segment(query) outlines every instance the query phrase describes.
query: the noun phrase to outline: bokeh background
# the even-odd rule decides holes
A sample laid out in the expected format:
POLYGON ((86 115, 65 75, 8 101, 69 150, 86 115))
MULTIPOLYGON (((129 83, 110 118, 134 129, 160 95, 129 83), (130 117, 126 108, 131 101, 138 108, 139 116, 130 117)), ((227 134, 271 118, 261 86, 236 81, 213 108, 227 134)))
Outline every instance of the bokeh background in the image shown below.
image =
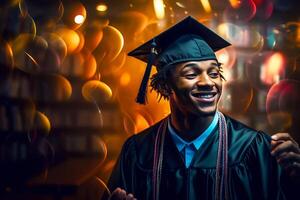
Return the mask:
POLYGON ((0 6, 0 199, 44 200, 53 199, 81 199, 91 200, 98 199, 106 190, 105 184, 115 163, 123 143, 128 137, 148 127, 169 114, 168 102, 162 100, 158 102, 156 93, 148 91, 148 103, 145 107, 135 103, 135 98, 146 64, 127 56, 128 52, 187 16, 191 15, 231 42, 232 46, 217 52, 218 59, 223 65, 225 78, 223 95, 219 106, 220 110, 252 127, 270 134, 287 131, 299 142, 300 138, 300 53, 300 2, 295 0, 125 0, 2 0, 0 6))

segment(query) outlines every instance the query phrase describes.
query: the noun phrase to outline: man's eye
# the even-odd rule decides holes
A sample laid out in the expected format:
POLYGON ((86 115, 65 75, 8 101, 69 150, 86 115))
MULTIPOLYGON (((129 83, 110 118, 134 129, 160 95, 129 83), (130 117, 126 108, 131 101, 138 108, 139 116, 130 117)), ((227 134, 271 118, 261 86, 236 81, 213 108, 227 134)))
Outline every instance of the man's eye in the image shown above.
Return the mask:
POLYGON ((193 73, 189 74, 187 74, 184 76, 188 79, 191 79, 196 78, 197 74, 193 73))
POLYGON ((220 73, 218 72, 212 72, 208 74, 211 76, 209 77, 215 78, 219 77, 220 73))

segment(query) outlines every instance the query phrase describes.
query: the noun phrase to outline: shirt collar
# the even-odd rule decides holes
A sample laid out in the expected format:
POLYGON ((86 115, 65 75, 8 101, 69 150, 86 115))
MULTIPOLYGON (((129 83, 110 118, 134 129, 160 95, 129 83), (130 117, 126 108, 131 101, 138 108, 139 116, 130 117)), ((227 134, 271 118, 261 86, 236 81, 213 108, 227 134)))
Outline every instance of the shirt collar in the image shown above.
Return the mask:
POLYGON ((209 136, 217 125, 218 121, 218 112, 216 112, 213 120, 206 130, 200 135, 197 138, 190 142, 187 142, 177 135, 176 131, 174 129, 171 125, 170 118, 168 121, 168 129, 176 146, 180 153, 186 145, 191 145, 192 143, 197 150, 198 150, 207 137, 209 136))

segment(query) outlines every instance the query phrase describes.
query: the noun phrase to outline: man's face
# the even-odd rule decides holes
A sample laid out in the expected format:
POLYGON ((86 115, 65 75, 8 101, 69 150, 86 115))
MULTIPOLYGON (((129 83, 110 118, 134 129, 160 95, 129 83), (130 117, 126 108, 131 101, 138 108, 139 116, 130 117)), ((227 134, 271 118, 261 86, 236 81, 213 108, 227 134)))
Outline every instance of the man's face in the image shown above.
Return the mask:
POLYGON ((218 64, 215 60, 207 60, 205 61, 193 61, 185 62, 177 64, 175 68, 171 72, 171 83, 172 93, 170 96, 170 102, 172 107, 179 110, 183 113, 188 114, 199 115, 204 116, 213 114, 217 108, 217 104, 220 98, 222 90, 222 81, 220 72, 218 64))

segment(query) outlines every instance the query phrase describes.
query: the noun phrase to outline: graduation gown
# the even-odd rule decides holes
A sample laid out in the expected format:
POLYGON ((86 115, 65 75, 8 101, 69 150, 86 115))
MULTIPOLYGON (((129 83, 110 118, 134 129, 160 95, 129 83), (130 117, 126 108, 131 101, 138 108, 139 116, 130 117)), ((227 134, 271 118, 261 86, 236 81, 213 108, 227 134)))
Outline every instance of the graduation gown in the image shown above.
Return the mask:
MULTIPOLYGON (((270 153, 270 136, 264 133, 256 131, 231 118, 226 117, 226 121, 228 132, 228 190, 230 200, 263 199, 287 199, 286 192, 283 185, 283 176, 282 171, 274 158, 270 153)), ((180 154, 173 141, 169 132, 166 133, 164 145, 164 151, 160 189, 160 199, 187 200, 210 200, 214 199, 216 169, 216 165, 218 145, 218 130, 217 126, 211 135, 206 140, 195 154, 189 168, 185 167, 184 162, 180 154)), ((111 191, 119 187, 134 195, 138 200, 148 200, 153 199, 152 175, 154 144, 156 134, 159 126, 161 121, 140 133, 129 138, 123 146, 121 153, 109 180, 108 186, 111 191)))

